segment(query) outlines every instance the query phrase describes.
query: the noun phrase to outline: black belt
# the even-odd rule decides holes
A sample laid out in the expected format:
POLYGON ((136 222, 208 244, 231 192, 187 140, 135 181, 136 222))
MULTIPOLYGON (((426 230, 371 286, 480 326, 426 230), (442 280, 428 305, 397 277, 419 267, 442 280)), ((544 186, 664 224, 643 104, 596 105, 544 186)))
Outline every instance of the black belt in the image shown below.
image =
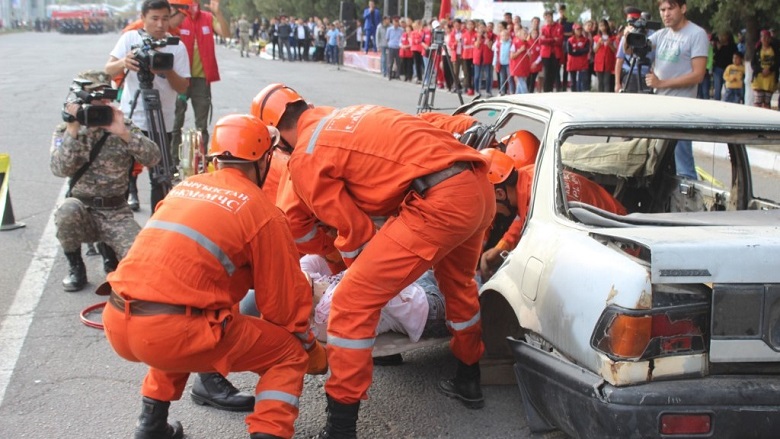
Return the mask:
POLYGON ((199 316, 203 315, 206 311, 201 309, 183 305, 176 305, 138 300, 125 300, 112 290, 110 294, 108 302, 123 313, 127 305, 129 308, 129 314, 137 316, 168 315, 188 315, 199 316))
POLYGON ((423 196, 427 190, 440 183, 473 167, 471 162, 457 162, 448 168, 423 176, 417 178, 412 181, 411 189, 423 196))
POLYGON ((98 209, 116 209, 127 205, 127 201, 124 195, 108 197, 92 197, 72 196, 79 200, 87 206, 98 209))

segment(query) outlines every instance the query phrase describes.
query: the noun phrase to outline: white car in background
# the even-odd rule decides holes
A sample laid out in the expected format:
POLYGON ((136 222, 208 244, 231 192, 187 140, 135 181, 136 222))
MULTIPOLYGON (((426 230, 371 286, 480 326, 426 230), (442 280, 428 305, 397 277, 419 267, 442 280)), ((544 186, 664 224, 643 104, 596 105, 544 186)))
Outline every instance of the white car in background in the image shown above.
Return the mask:
POLYGON ((750 163, 755 151, 780 146, 780 112, 718 102, 635 94, 547 93, 498 97, 474 102, 459 109, 492 128, 498 140, 519 129, 529 130, 541 140, 529 209, 519 246, 509 253, 500 269, 481 289, 482 319, 488 358, 512 358, 531 431, 542 432, 557 429, 577 438, 672 438, 677 437, 780 438, 780 201, 780 163, 750 163), (628 215, 618 216, 583 203, 567 201, 563 170, 582 175, 602 186, 627 208, 628 215), (699 180, 676 177, 673 147, 679 139, 693 140, 699 180))

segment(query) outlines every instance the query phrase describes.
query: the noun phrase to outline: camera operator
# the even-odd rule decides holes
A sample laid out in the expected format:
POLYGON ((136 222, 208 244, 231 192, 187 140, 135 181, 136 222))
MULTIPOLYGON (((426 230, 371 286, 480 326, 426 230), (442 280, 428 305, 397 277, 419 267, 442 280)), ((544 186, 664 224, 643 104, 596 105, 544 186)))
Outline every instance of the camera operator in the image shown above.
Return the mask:
MULTIPOLYGON (((79 74, 79 80, 91 82, 77 87, 78 92, 90 94, 95 97, 89 102, 94 108, 88 108, 77 101, 71 100, 65 104, 63 114, 70 122, 60 124, 54 131, 51 147, 50 167, 54 175, 69 178, 70 189, 63 203, 57 207, 55 214, 57 236, 69 263, 69 275, 61 282, 65 291, 79 291, 87 283, 86 268, 81 256, 81 243, 99 241, 104 260, 104 267, 107 272, 116 267, 116 256, 124 257, 140 229, 125 198, 129 182, 128 169, 133 159, 147 166, 154 166, 160 159, 160 150, 152 141, 142 134, 141 130, 125 118, 121 110, 110 105, 110 100, 101 94, 103 88, 109 87, 110 75, 97 71, 89 71, 79 74), (105 126, 83 126, 78 119, 85 119, 86 110, 103 110, 102 116, 105 126)), ((85 122, 90 123, 88 116, 85 122)))
MULTIPOLYGON (((131 108, 135 105, 132 115, 133 122, 149 135, 143 102, 133 102, 140 87, 138 75, 130 72, 139 72, 141 65, 135 54, 137 47, 143 45, 145 37, 157 40, 165 39, 168 35, 171 13, 171 7, 167 0, 145 0, 142 5, 143 30, 131 31, 122 34, 111 53, 105 69, 112 77, 127 69, 121 101, 121 110, 130 115, 131 108)), ((189 85, 190 70, 188 52, 183 44, 175 44, 149 50, 173 54, 173 68, 165 71, 150 71, 154 74, 153 88, 159 91, 161 108, 169 144, 171 144, 175 115, 176 101, 178 94, 186 93, 189 85)), ((158 183, 152 180, 152 196, 151 205, 152 211, 163 197, 158 183)), ((171 151, 166 151, 167 155, 172 162, 171 151)))
POLYGON ((647 23, 642 17, 642 11, 635 7, 626 7, 624 11, 626 15, 627 26, 618 46, 617 61, 615 68, 615 92, 623 92, 636 93, 649 90, 645 82, 645 77, 650 71, 651 60, 648 56, 650 47, 640 47, 636 49, 629 43, 629 34, 636 33, 646 36, 651 35, 652 31, 648 30, 647 23), (632 71, 631 65, 633 59, 634 66, 632 71))
MULTIPOLYGON (((647 85, 655 89, 656 94, 696 98, 698 85, 705 75, 709 48, 709 41, 706 33, 702 28, 688 20, 685 15, 687 11, 686 0, 658 0, 659 10, 665 27, 649 37, 655 55, 652 71, 645 76, 647 85)), ((692 149, 691 140, 679 140, 675 150, 677 174, 692 179, 697 179, 692 149)))

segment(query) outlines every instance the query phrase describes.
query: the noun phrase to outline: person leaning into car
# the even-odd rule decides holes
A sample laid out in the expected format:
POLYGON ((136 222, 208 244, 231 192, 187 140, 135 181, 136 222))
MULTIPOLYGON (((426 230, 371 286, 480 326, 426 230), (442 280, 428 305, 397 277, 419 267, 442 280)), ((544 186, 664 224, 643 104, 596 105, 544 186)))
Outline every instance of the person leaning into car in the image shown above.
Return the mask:
MULTIPOLYGON (((659 10, 665 27, 648 37, 655 55, 652 70, 645 77, 647 86, 655 89, 655 94, 696 98, 698 85, 702 80, 706 72, 706 65, 709 52, 709 41, 706 33, 702 28, 688 20, 685 15, 687 11, 686 0, 658 0, 659 10)), ((694 180, 697 179, 691 140, 679 140, 675 149, 675 158, 677 175, 694 180)))
MULTIPOLYGON (((539 140, 530 132, 521 130, 512 134, 502 142, 505 146, 507 153, 491 148, 482 151, 491 158, 490 180, 495 185, 496 203, 496 217, 484 251, 480 259, 480 274, 483 282, 490 278, 503 261, 502 254, 512 250, 518 245, 523 227, 526 221, 532 190, 535 162, 539 147, 539 140)), ((564 181, 568 201, 575 201, 585 203, 615 214, 623 215, 627 213, 624 206, 599 185, 574 172, 564 171, 564 181)))

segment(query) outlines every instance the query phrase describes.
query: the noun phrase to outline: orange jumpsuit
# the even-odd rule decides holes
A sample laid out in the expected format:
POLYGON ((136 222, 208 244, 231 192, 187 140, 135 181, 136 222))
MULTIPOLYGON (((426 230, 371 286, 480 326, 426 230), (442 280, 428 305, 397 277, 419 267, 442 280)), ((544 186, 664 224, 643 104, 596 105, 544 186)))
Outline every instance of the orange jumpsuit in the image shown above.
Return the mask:
POLYGON ((442 113, 430 112, 426 113, 421 113, 416 116, 428 122, 437 127, 454 134, 461 134, 478 122, 476 118, 466 114, 451 115, 442 113))
POLYGON ((139 235, 127 255, 108 279, 115 293, 125 299, 188 306, 205 310, 202 315, 164 314, 136 316, 109 303, 103 313, 106 336, 116 352, 127 360, 146 363, 151 366, 142 386, 142 395, 164 401, 178 400, 181 396, 190 372, 218 372, 224 375, 232 371, 253 371, 261 376, 256 388, 256 409, 247 418, 250 433, 259 432, 291 438, 308 359, 303 344, 313 342, 308 320, 312 305, 311 288, 299 268, 298 258, 286 219, 258 187, 235 169, 225 169, 210 173, 193 176, 173 188, 139 235), (263 319, 239 314, 232 310, 250 288, 255 288, 257 308, 263 311, 263 319))
MULTIPOLYGON (((564 179, 568 201, 575 201, 585 203, 615 214, 622 215, 627 215, 625 207, 607 192, 603 187, 576 173, 564 170, 564 179)), ((516 186, 517 194, 517 216, 496 246, 498 249, 510 251, 516 247, 520 239, 523 226, 527 217, 531 196, 535 165, 531 164, 521 168, 518 172, 518 178, 516 186)))
POLYGON ((381 309, 387 302, 431 267, 446 299, 447 322, 453 336, 450 346, 455 356, 467 364, 477 363, 483 352, 478 294, 474 278, 484 235, 495 213, 493 189, 487 178, 488 167, 484 156, 454 139, 450 133, 436 128, 414 116, 390 109, 371 105, 359 105, 336 110, 329 108, 314 108, 302 113, 297 126, 298 140, 288 165, 294 189, 305 207, 286 210, 295 238, 310 234, 316 239, 327 231, 315 225, 317 220, 338 230, 335 245, 349 267, 333 300, 328 325, 328 358, 332 374, 326 384, 326 392, 338 402, 350 404, 365 398, 372 379, 371 353, 381 309), (457 162, 467 169, 433 186, 421 195, 411 190, 413 180, 452 168, 457 162), (372 217, 390 217, 378 232, 372 217))
POLYGON ((281 179, 287 177, 286 169, 289 158, 289 154, 279 150, 275 149, 272 156, 270 164, 263 186, 263 190, 266 194, 268 198, 272 203, 276 203, 279 188, 281 179))

